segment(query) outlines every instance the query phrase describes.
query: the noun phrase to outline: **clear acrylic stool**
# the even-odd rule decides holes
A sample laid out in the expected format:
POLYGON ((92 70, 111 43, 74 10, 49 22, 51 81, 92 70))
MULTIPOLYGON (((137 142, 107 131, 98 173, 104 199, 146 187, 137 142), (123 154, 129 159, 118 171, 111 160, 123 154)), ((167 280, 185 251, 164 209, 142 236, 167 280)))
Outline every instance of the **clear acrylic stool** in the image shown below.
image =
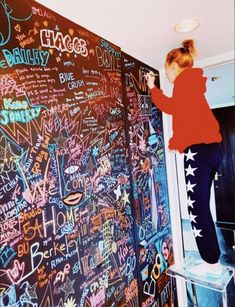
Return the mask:
POLYGON ((172 288, 172 279, 178 276, 184 278, 186 282, 190 283, 192 287, 193 296, 194 300, 194 306, 198 307, 198 303, 196 289, 196 285, 220 292, 222 296, 223 307, 227 307, 227 293, 226 289, 228 284, 233 277, 234 273, 233 269, 227 266, 223 266, 223 272, 220 278, 211 278, 200 276, 193 275, 187 271, 187 268, 193 265, 197 265, 201 260, 202 258, 194 256, 185 261, 184 266, 180 267, 173 265, 166 270, 167 275, 169 275, 171 280, 171 290, 172 288))

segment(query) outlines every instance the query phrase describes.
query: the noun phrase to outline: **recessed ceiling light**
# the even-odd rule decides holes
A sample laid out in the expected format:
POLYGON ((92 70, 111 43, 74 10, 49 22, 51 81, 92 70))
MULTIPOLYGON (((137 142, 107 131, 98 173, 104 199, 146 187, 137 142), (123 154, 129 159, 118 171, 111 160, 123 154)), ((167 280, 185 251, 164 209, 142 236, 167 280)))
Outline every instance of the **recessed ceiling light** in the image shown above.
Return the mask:
POLYGON ((192 18, 187 18, 189 19, 185 19, 181 21, 174 26, 174 30, 177 32, 189 32, 194 30, 200 25, 200 21, 196 19, 192 18))

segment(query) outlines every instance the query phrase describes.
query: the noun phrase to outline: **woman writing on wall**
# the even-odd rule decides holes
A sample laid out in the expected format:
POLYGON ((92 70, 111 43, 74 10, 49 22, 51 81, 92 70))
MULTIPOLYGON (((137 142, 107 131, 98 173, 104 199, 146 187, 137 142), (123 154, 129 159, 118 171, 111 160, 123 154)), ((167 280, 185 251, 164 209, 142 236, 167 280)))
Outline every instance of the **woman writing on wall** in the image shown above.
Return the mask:
POLYGON ((171 50, 167 55, 165 65, 167 79, 174 84, 173 93, 172 97, 165 96, 162 91, 154 85, 155 78, 152 72, 145 75, 150 90, 153 103, 162 111, 172 115, 172 121, 173 135, 169 142, 169 149, 176 150, 181 153, 184 153, 184 163, 189 217, 191 221, 192 229, 201 257, 204 261, 198 265, 190 268, 191 273, 198 274, 208 275, 212 277, 220 277, 222 270, 219 260, 220 252, 214 224, 212 218, 209 205, 210 201, 210 190, 214 176, 218 168, 221 158, 221 152, 220 143, 222 139, 219 129, 219 125, 209 107, 205 97, 206 87, 206 77, 203 77, 203 69, 193 67, 195 53, 194 40, 186 40, 182 42, 182 47, 171 50))

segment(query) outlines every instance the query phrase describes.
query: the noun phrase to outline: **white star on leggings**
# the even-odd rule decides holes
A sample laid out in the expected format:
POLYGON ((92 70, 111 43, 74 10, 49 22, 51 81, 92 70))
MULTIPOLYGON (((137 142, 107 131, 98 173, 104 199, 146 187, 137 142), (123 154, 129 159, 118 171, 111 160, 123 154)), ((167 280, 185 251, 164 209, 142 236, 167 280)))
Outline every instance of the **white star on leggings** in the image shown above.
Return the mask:
POLYGON ((192 153, 190 149, 189 148, 187 155, 186 153, 184 154, 187 158, 186 161, 191 160, 195 161, 194 160, 193 156, 194 157, 197 153, 192 153))
POLYGON ((197 216, 192 214, 190 211, 189 217, 190 221, 196 223, 197 223, 195 219, 196 219, 197 216))
POLYGON ((196 237, 204 237, 199 233, 203 230, 201 229, 196 229, 193 225, 193 233, 196 239, 196 237))
POLYGON ((189 180, 186 186, 187 188, 187 192, 192 191, 190 192, 194 192, 194 190, 193 189, 195 185, 196 187, 196 184, 191 184, 190 180, 189 180))
POLYGON ((188 168, 185 169, 186 173, 186 176, 190 175, 195 176, 194 173, 194 171, 198 168, 192 168, 190 164, 189 164, 188 168))
POLYGON ((194 208, 193 205, 193 204, 195 201, 196 200, 191 200, 190 195, 187 200, 187 203, 188 207, 194 208))

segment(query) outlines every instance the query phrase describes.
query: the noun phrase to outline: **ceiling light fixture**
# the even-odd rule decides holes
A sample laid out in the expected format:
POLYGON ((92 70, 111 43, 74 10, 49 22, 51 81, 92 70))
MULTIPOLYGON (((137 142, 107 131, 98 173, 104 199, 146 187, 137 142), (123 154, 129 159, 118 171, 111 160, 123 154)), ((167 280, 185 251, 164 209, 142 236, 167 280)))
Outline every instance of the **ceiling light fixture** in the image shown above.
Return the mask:
POLYGON ((189 18, 181 21, 174 26, 174 30, 177 32, 183 33, 185 32, 189 32, 194 30, 200 25, 200 21, 197 19, 193 18, 189 18))

